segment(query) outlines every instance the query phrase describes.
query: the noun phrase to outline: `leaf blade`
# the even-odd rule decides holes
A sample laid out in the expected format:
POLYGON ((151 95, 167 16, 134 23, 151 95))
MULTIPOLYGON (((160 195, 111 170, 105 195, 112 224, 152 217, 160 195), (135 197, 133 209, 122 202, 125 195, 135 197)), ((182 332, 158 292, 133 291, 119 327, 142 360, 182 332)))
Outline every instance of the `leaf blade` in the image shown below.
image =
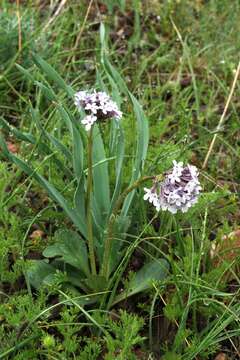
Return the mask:
POLYGON ((66 84, 62 77, 58 74, 56 70, 43 59, 38 55, 36 54, 37 53, 33 54, 33 59, 35 63, 47 76, 50 79, 60 88, 64 90, 68 95, 68 96, 72 97, 74 94, 74 92, 72 88, 66 84))
POLYGON ((152 281, 160 281, 164 280, 167 276, 169 272, 169 266, 168 262, 164 259, 155 259, 150 262, 144 265, 135 275, 128 285, 128 290, 125 290, 122 294, 118 295, 112 305, 114 305, 119 302, 129 297, 146 290, 150 289, 152 281))
POLYGON ((64 261, 69 264, 78 269, 82 270, 87 277, 90 273, 88 259, 88 254, 86 245, 82 238, 75 232, 70 230, 64 230, 57 235, 57 240, 55 244, 49 246, 43 251, 43 255, 50 258, 58 256, 61 256, 64 261))

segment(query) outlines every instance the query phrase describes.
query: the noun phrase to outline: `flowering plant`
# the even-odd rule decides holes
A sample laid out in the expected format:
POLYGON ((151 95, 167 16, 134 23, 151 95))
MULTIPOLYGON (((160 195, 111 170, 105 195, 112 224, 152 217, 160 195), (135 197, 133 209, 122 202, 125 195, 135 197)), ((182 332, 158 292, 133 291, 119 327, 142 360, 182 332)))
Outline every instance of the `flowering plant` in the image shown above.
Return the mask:
MULTIPOLYGON (((153 180, 152 189, 145 188, 144 199, 152 203, 158 210, 168 210, 173 214, 179 210, 184 212, 196 202, 201 189, 196 168, 190 165, 174 162, 173 170, 166 173, 163 182, 158 175, 142 176, 148 145, 148 124, 141 107, 135 97, 130 93, 121 77, 102 53, 103 70, 111 85, 117 83, 132 105, 136 120, 136 141, 133 157, 134 161, 128 187, 124 189, 122 185, 122 170, 125 158, 125 149, 124 134, 120 120, 123 114, 119 109, 120 97, 117 97, 117 102, 113 101, 107 93, 102 91, 80 91, 76 93, 59 75, 51 66, 38 56, 34 54, 34 60, 37 66, 47 77, 47 82, 36 83, 45 97, 49 99, 57 110, 59 118, 63 121, 62 132, 68 129, 71 136, 70 147, 62 141, 61 136, 57 138, 53 133, 49 133, 41 124, 39 113, 31 106, 32 119, 41 133, 40 141, 32 134, 23 133, 15 129, 14 133, 19 139, 37 147, 46 158, 54 156, 55 165, 67 181, 74 186, 73 201, 69 204, 69 195, 59 189, 47 179, 45 173, 31 167, 28 162, 9 152, 4 139, 0 138, 2 150, 6 157, 22 169, 26 174, 35 179, 64 211, 73 224, 74 229, 65 229, 55 235, 55 243, 48 246, 43 253, 45 260, 35 261, 27 276, 31 284, 37 288, 43 283, 50 284, 57 280, 64 287, 74 286, 80 293, 92 293, 112 291, 109 302, 109 306, 117 301, 114 296, 122 274, 132 253, 137 246, 139 238, 126 250, 123 245, 130 222, 131 211, 136 190, 147 180, 153 180), (49 84, 51 81, 74 102, 78 110, 73 116, 64 99, 62 102, 49 84), (108 126, 110 123, 110 144, 107 157, 103 139, 104 129, 99 130, 103 126, 108 126), (115 178, 110 180, 109 167, 110 161, 115 161, 115 178), (57 159, 56 152, 62 154, 57 159), (59 273, 64 274, 59 281, 59 273), (55 152, 51 151, 54 146, 55 152)), ((161 258, 150 261, 144 265, 129 286, 128 292, 123 292, 119 299, 136 293, 149 287, 152 280, 161 280, 167 275, 169 267, 166 260, 161 258)), ((19 66, 20 71, 33 80, 32 75, 19 66)), ((5 121, 4 126, 13 131, 5 121)), ((95 300, 99 300, 99 294, 95 300)))

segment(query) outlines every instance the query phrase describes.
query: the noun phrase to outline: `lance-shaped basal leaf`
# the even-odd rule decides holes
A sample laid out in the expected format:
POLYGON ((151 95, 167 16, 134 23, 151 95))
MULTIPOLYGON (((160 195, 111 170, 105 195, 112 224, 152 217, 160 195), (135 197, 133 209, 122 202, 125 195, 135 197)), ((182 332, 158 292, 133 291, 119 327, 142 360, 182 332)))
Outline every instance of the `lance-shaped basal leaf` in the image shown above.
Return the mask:
POLYGON ((89 269, 87 248, 85 243, 83 239, 75 232, 70 230, 64 230, 57 235, 57 242, 54 244, 49 246, 44 250, 43 255, 49 258, 57 257, 61 257, 63 261, 84 272, 87 277, 89 274, 89 269))
POLYGON ((93 132, 93 177, 94 193, 93 200, 94 204, 93 205, 93 209, 97 209, 101 216, 100 222, 103 224, 105 219, 109 212, 110 206, 110 187, 109 182, 108 163, 109 162, 105 161, 106 157, 104 146, 101 134, 99 128, 95 125, 93 132))
POLYGON ((156 259, 144 265, 133 277, 128 284, 128 289, 126 290, 118 296, 116 298, 113 305, 131 296, 151 288, 154 281, 161 281, 165 280, 168 275, 169 271, 169 266, 168 262, 164 259, 156 259))
MULTIPOLYGON (((132 169, 132 174, 130 184, 133 184, 141 175, 143 169, 147 154, 149 135, 148 121, 143 111, 142 107, 138 101, 134 96, 128 89, 123 79, 119 73, 112 65, 108 60, 106 52, 103 52, 102 57, 102 61, 104 65, 104 68, 108 76, 112 78, 119 87, 122 93, 128 97, 132 104, 134 113, 136 118, 136 143, 134 157, 134 161, 132 169)), ((127 216, 133 200, 135 192, 135 189, 127 196, 124 202, 121 213, 123 216, 127 216)))
POLYGON ((33 60, 38 67, 39 68, 46 74, 48 79, 51 79, 58 87, 62 89, 71 97, 74 95, 74 91, 73 90, 70 86, 66 84, 62 77, 58 74, 56 70, 38 55, 37 54, 33 54, 33 60))

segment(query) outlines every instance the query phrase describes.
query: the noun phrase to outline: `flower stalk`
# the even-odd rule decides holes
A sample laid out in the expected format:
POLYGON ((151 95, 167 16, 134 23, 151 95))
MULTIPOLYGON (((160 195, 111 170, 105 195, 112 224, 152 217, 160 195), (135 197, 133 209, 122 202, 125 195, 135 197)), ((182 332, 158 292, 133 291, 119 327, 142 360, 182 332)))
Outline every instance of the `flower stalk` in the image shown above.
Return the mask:
POLYGON ((90 261, 91 271, 93 275, 96 275, 96 263, 94 249, 93 231, 92 220, 91 203, 91 199, 93 191, 93 180, 92 159, 93 137, 93 129, 91 128, 89 132, 88 139, 88 168, 87 189, 86 199, 87 215, 87 231, 88 239, 89 257, 90 261))
POLYGON ((101 274, 103 276, 107 279, 109 278, 109 262, 110 258, 112 241, 113 237, 114 227, 117 216, 118 213, 123 203, 123 202, 128 194, 137 188, 143 183, 149 180, 152 180, 156 178, 156 176, 144 176, 133 183, 132 185, 125 189, 116 202, 111 215, 108 222, 107 229, 107 235, 105 243, 103 259, 101 274))

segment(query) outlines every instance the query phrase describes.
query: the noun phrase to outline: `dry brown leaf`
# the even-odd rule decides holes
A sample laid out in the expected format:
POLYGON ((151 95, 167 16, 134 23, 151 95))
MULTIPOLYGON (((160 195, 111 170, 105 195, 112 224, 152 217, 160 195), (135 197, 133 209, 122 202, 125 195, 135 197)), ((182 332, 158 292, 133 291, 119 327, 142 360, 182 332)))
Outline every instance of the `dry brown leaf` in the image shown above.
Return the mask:
POLYGON ((7 143, 7 147, 10 152, 13 153, 18 153, 19 147, 19 146, 9 141, 5 142, 7 143))
POLYGON ((234 261, 235 258, 240 255, 240 229, 237 229, 227 235, 224 235, 221 240, 221 241, 217 243, 214 241, 211 246, 210 255, 213 260, 214 265, 217 266, 224 260, 229 261, 234 261))
POLYGON ((215 358, 215 360, 228 360, 228 358, 226 354, 221 352, 221 353, 218 354, 215 358))
POLYGON ((44 233, 42 230, 35 230, 35 232, 34 230, 30 236, 30 238, 34 240, 39 239, 41 239, 43 237, 44 233))

